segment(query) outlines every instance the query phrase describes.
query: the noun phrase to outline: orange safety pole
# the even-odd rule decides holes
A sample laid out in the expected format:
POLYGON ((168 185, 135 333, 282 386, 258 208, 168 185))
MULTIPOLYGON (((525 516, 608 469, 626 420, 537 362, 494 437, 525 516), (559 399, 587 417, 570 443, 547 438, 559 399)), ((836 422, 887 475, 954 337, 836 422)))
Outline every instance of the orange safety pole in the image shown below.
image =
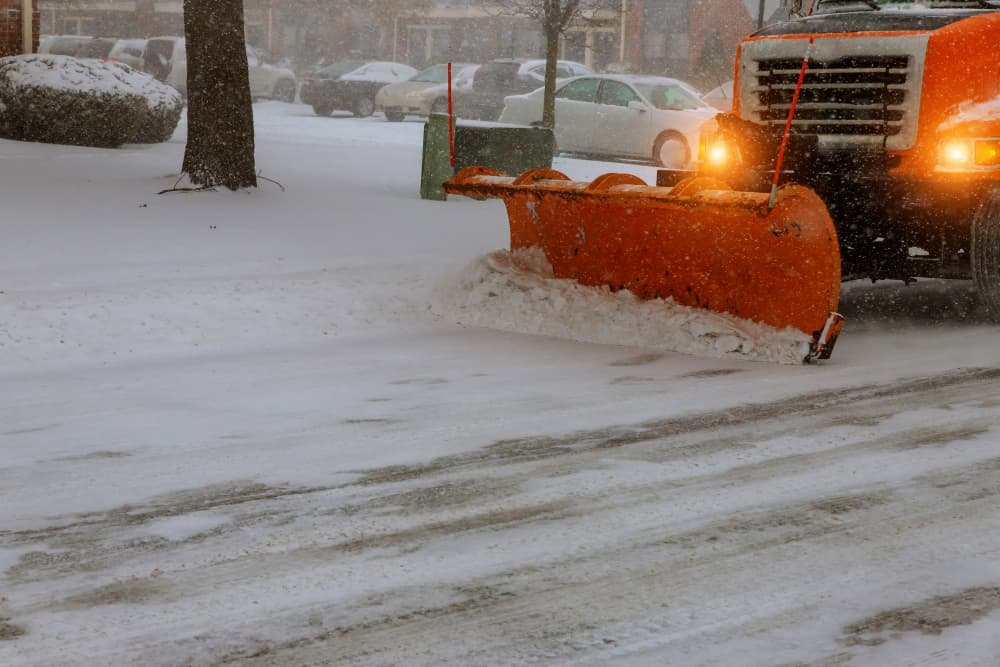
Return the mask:
POLYGON ((455 165, 454 134, 453 101, 452 78, 452 64, 450 61, 447 66, 448 88, 448 125, 450 165, 453 169, 455 165))
POLYGON ((795 111, 808 67, 810 55, 814 44, 814 38, 810 37, 806 52, 802 62, 797 82, 791 102, 776 162, 768 207, 773 208, 776 201, 776 195, 784 157, 795 111))

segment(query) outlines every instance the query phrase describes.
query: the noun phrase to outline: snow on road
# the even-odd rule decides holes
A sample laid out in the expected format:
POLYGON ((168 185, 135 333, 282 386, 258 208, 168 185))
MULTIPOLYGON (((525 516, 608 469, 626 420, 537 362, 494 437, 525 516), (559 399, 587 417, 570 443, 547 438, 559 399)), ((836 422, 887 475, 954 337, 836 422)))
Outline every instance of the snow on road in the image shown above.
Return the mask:
MULTIPOLYGON (((0 160, 6 185, 0 272, 0 665, 626 664, 631 665, 992 665, 1000 653, 1000 456, 1000 328, 986 323, 967 283, 847 285, 843 305, 849 323, 830 363, 794 366, 672 353, 646 304, 613 303, 593 293, 579 296, 505 264, 506 222, 499 202, 418 200, 420 123, 314 117, 302 105, 257 104, 258 167, 288 190, 264 183, 257 193, 154 194, 176 182, 184 133, 167 145, 105 151, 2 142, 0 160)), ((559 168, 582 180, 611 168, 653 177, 647 167, 560 160, 559 168)))

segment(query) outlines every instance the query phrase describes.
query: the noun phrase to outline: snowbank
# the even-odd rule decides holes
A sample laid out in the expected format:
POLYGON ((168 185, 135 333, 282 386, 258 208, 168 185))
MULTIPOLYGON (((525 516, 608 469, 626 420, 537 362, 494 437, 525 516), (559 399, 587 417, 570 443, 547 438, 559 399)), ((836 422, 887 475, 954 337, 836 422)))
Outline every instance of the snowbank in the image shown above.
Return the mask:
POLYGON ((184 100, 176 90, 124 64, 52 55, 9 56, 0 60, 0 133, 8 138, 63 144, 113 147, 128 143, 155 143, 166 141, 177 127, 184 100))
POLYGON ((670 300, 640 300, 627 290, 613 292, 607 288, 586 287, 570 280, 554 279, 550 265, 540 249, 509 251, 502 250, 478 258, 464 270, 457 280, 440 284, 434 297, 435 309, 442 317, 462 324, 604 344, 614 344, 699 355, 794 364, 801 364, 809 349, 809 338, 792 328, 781 331, 730 316, 679 305, 670 300))

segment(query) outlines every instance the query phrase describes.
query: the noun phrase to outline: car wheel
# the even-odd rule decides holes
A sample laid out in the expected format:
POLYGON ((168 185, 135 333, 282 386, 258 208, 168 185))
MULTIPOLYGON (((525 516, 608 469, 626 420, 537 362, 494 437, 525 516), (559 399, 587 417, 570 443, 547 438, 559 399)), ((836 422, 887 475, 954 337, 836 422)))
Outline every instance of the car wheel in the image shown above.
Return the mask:
POLYGON ((433 103, 431 107, 430 112, 434 114, 447 114, 448 110, 448 104, 446 98, 437 98, 433 103))
POLYGON ((361 118, 370 116, 374 113, 375 107, 373 99, 366 96, 362 96, 355 101, 353 112, 355 116, 361 118))
POLYGON ((385 112, 385 116, 387 121, 392 122, 400 122, 404 120, 405 114, 397 112, 385 112))
POLYGON ((280 101, 288 103, 292 103, 295 101, 296 93, 296 86, 294 81, 287 79, 282 79, 276 83, 273 93, 273 98, 280 101))
POLYGON ((972 220, 971 264, 973 281, 981 302, 985 305, 988 316, 991 321, 1000 322, 1000 188, 996 188, 985 194, 972 220))
POLYGON ((675 132, 665 132, 658 137, 653 149, 652 159, 655 164, 668 169, 683 169, 690 161, 691 155, 687 142, 683 136, 675 132))
POLYGON ((327 103, 318 103, 312 105, 314 111, 316 115, 321 116, 329 116, 333 113, 333 108, 331 104, 327 103))

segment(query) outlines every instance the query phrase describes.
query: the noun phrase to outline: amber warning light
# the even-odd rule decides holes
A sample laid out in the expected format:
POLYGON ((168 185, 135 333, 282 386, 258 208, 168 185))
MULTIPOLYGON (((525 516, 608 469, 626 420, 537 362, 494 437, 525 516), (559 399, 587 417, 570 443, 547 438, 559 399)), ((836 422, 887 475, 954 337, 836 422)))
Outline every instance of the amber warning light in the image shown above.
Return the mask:
POLYGON ((1000 139, 984 139, 975 142, 975 164, 979 166, 1000 167, 1000 139))

